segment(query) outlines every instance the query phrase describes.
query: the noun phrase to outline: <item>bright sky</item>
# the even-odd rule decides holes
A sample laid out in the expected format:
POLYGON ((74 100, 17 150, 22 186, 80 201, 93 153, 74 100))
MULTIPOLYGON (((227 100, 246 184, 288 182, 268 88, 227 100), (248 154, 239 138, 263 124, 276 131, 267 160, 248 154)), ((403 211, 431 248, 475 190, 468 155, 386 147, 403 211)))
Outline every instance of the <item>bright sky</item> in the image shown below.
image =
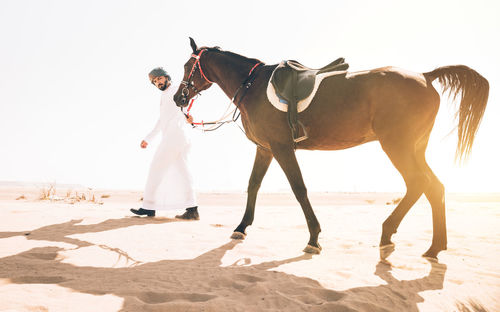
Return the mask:
MULTIPOLYGON (((457 133, 447 136, 453 127, 454 107, 443 100, 427 153, 428 162, 449 191, 500 191, 499 139, 500 131, 500 47, 498 37, 500 32, 499 5, 497 1, 398 1, 195 1, 133 1, 1 0, 0 5, 0 181, 28 181, 84 184, 88 187, 142 189, 158 139, 146 151, 139 148, 140 141, 153 127, 157 118, 160 93, 147 81, 147 74, 152 67, 164 66, 175 80, 182 79, 183 67, 191 52, 188 36, 193 37, 199 45, 216 46, 272 64, 285 59, 295 59, 311 67, 320 67, 340 56, 345 57, 352 71, 392 65, 418 72, 426 72, 440 66, 462 64, 472 67, 490 81, 489 103, 472 151, 472 156, 467 166, 459 167, 453 163, 457 133)), ((405 191, 404 182, 376 142, 342 151, 301 151, 297 153, 307 187, 311 191, 405 191)), ((203 133, 193 130, 193 146, 191 160, 197 191, 245 191, 253 163, 255 148, 235 125, 228 125, 215 132, 203 133)), ((196 103, 193 112, 197 118, 207 120, 215 118, 224 111, 230 100, 216 86, 211 86, 196 103)), ((288 182, 274 161, 261 187, 265 191, 290 190, 288 182)))

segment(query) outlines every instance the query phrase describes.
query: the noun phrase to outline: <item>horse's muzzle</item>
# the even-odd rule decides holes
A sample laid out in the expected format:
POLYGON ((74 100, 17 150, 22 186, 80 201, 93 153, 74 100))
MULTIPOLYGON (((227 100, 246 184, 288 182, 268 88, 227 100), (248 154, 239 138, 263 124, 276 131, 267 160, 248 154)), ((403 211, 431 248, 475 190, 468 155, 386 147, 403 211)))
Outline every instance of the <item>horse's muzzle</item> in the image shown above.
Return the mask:
POLYGON ((187 106, 187 102, 188 102, 187 98, 183 96, 182 96, 175 98, 174 96, 174 102, 175 102, 177 107, 183 107, 187 106))
POLYGON ((186 87, 184 87, 179 95, 174 96, 174 102, 176 103, 177 107, 183 107, 187 106, 189 93, 189 90, 186 85, 186 87))

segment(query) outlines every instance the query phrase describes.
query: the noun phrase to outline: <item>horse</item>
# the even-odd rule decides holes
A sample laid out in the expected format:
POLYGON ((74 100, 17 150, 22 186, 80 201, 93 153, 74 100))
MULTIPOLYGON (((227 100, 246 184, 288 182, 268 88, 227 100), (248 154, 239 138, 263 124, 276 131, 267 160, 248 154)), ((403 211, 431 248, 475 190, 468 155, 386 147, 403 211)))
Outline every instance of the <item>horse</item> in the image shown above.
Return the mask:
POLYGON ((246 208, 243 218, 232 234, 232 239, 245 239, 246 228, 253 223, 256 199, 262 181, 273 157, 284 172, 294 194, 304 213, 310 236, 304 252, 318 254, 322 251, 318 239, 321 228, 309 201, 307 191, 295 153, 295 149, 312 150, 341 150, 377 140, 392 163, 402 176, 406 185, 406 194, 383 223, 379 248, 394 247, 391 238, 412 206, 424 194, 432 207, 433 234, 431 246, 422 256, 437 259, 438 253, 447 249, 447 237, 445 207, 445 188, 427 164, 425 156, 427 144, 440 104, 440 96, 431 83, 437 79, 442 86, 442 93, 448 92, 454 100, 460 100, 457 113, 458 143, 455 157, 463 163, 469 155, 488 100, 489 82, 476 71, 464 65, 443 66, 426 73, 417 73, 393 67, 386 67, 331 76, 322 81, 308 108, 299 114, 299 118, 309 138, 296 144, 291 136, 286 114, 272 106, 265 93, 271 76, 278 64, 267 65, 254 58, 250 58, 215 47, 198 47, 193 39, 189 37, 192 54, 184 66, 183 80, 174 96, 175 104, 183 109, 194 96, 216 83, 240 111, 242 124, 248 139, 257 145, 253 168, 248 183, 246 208))

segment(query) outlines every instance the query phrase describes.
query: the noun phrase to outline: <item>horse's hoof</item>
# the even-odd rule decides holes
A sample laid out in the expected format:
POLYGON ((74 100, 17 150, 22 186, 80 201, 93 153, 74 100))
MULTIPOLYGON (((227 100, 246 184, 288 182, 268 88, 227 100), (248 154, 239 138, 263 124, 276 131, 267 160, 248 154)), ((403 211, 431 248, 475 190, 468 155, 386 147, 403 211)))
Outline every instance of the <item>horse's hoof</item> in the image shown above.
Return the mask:
POLYGON ((312 246, 308 244, 304 249, 303 252, 313 254, 320 254, 322 248, 320 247, 322 246, 316 247, 312 246))
POLYGON ((238 232, 235 231, 231 236, 231 239, 234 239, 241 240, 245 239, 246 235, 244 233, 238 232))
POLYGON ((392 242, 389 243, 381 245, 383 244, 380 244, 379 247, 381 249, 388 249, 392 247, 393 249, 395 246, 396 245, 392 242))
POLYGON ((389 244, 382 246, 379 247, 380 257, 381 260, 385 260, 394 252, 395 248, 395 244, 391 243, 392 244, 389 244))
POLYGON ((431 246, 422 256, 422 257, 434 260, 436 260, 439 258, 437 257, 439 253, 440 252, 447 249, 445 245, 445 247, 437 247, 431 246))
POLYGON ((379 245, 380 248, 381 246, 381 248, 386 246, 393 245, 395 244, 392 241, 390 236, 388 237, 383 235, 381 238, 379 245))
POLYGON ((422 256, 422 257, 432 260, 438 260, 437 256, 438 254, 439 253, 431 250, 429 250, 425 252, 422 256))
POLYGON ((425 252, 422 256, 422 257, 427 259, 428 260, 434 261, 438 261, 437 255, 430 254, 426 253, 425 252))

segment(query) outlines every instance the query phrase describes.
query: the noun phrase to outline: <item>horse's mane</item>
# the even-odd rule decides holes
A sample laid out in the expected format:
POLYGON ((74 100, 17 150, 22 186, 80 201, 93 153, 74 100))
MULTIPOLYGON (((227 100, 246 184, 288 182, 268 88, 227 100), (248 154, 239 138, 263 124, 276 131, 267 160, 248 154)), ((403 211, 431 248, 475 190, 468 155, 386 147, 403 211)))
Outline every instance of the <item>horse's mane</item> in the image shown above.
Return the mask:
POLYGON ((199 46, 198 51, 205 49, 205 50, 213 52, 222 51, 220 47, 216 46, 214 47, 210 47, 202 46, 204 47, 200 47, 199 46))
POLYGON ((229 51, 222 50, 220 47, 216 46, 214 47, 202 47, 197 50, 200 50, 205 49, 210 52, 216 52, 228 55, 236 58, 242 61, 253 63, 257 63, 262 61, 259 60, 254 58, 249 58, 233 52, 229 51))

